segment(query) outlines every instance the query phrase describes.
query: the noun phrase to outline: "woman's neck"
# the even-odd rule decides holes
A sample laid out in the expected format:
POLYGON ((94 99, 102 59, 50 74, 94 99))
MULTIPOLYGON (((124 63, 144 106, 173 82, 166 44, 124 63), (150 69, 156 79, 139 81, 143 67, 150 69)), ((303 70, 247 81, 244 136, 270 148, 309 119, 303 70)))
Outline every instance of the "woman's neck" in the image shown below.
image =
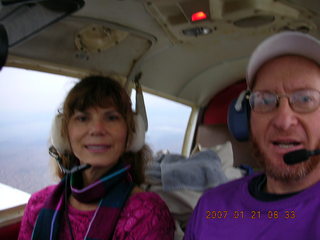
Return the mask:
POLYGON ((95 210, 98 206, 99 202, 91 203, 83 203, 79 201, 71 195, 70 194, 69 201, 70 205, 76 209, 78 210, 85 211, 90 211, 95 210))
POLYGON ((98 180, 110 170, 110 168, 97 168, 92 166, 88 169, 82 172, 83 186, 84 187, 86 187, 95 182, 98 180))

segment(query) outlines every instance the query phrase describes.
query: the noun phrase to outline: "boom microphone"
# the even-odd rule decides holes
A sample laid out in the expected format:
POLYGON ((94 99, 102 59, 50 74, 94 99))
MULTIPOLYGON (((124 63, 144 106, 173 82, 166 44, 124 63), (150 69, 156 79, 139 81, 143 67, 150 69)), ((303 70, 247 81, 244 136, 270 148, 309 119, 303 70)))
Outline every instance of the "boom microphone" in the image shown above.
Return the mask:
POLYGON ((82 171, 91 167, 91 165, 89 164, 84 164, 72 167, 70 170, 65 168, 66 167, 63 167, 61 163, 59 162, 61 161, 57 161, 59 167, 61 171, 65 174, 72 174, 79 171, 82 171))
POLYGON ((320 149, 317 149, 313 151, 304 149, 302 149, 294 151, 284 154, 283 158, 285 163, 289 165, 297 164, 298 163, 308 160, 311 156, 318 155, 320 154, 320 149))
POLYGON ((52 145, 49 149, 49 153, 56 161, 61 171, 65 174, 72 174, 79 171, 82 171, 91 167, 91 165, 89 164, 84 164, 75 166, 70 169, 65 168, 62 164, 62 159, 60 157, 58 153, 52 145))

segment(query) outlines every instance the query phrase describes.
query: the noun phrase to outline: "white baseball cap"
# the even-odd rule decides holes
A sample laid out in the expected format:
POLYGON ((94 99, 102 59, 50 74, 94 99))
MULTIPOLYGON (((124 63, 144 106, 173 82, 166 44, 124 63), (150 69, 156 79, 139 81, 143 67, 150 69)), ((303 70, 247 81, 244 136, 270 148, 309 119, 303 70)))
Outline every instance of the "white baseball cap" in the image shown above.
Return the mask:
POLYGON ((266 39, 256 47, 249 60, 247 68, 246 79, 248 88, 251 89, 253 82, 255 76, 257 72, 262 65, 269 60, 278 56, 287 55, 298 55, 303 56, 312 60, 320 64, 320 41, 317 39, 307 34, 299 32, 290 31, 286 31, 274 35, 266 39))

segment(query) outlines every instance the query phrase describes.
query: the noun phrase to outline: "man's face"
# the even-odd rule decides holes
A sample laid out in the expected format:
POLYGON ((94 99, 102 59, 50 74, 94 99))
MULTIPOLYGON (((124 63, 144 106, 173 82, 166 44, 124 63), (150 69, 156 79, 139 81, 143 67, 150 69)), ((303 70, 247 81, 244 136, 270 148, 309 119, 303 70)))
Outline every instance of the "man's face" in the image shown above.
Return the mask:
MULTIPOLYGON (((304 148, 312 150, 316 149, 320 147, 320 108, 308 113, 300 113, 293 111, 289 104, 288 98, 284 97, 279 99, 279 105, 273 111, 261 113, 251 111, 250 123, 252 140, 260 160, 265 169, 267 175, 282 181, 298 180, 305 176, 316 167, 318 162, 316 157, 308 161, 289 166, 284 163, 283 158, 284 154, 292 151, 304 148)), ((312 89, 320 91, 320 67, 313 62, 305 58, 297 56, 284 56, 272 60, 263 65, 260 69, 257 74, 253 91, 267 91, 279 95, 286 95, 299 90, 308 89, 312 89)))

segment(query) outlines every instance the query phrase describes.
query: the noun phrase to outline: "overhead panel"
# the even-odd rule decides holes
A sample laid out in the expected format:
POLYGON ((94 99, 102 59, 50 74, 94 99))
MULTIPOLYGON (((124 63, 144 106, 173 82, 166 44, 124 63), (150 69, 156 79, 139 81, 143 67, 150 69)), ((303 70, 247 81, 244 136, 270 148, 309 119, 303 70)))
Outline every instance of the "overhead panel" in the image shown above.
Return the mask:
POLYGON ((314 17, 313 13, 303 7, 303 1, 297 1, 299 4, 289 6, 285 1, 265 0, 191 0, 149 0, 146 7, 162 27, 171 39, 173 43, 191 42, 197 40, 199 36, 203 35, 207 38, 214 37, 214 32, 225 34, 231 34, 236 31, 243 31, 243 34, 247 34, 252 30, 259 28, 266 33, 275 32, 287 29, 308 32, 312 32, 316 30, 316 25, 313 21, 314 17), (201 21, 193 22, 191 16, 198 11, 205 13, 207 17, 201 21), (193 29, 201 34, 189 34, 191 29, 193 29), (205 28, 212 36, 200 32, 205 28))

